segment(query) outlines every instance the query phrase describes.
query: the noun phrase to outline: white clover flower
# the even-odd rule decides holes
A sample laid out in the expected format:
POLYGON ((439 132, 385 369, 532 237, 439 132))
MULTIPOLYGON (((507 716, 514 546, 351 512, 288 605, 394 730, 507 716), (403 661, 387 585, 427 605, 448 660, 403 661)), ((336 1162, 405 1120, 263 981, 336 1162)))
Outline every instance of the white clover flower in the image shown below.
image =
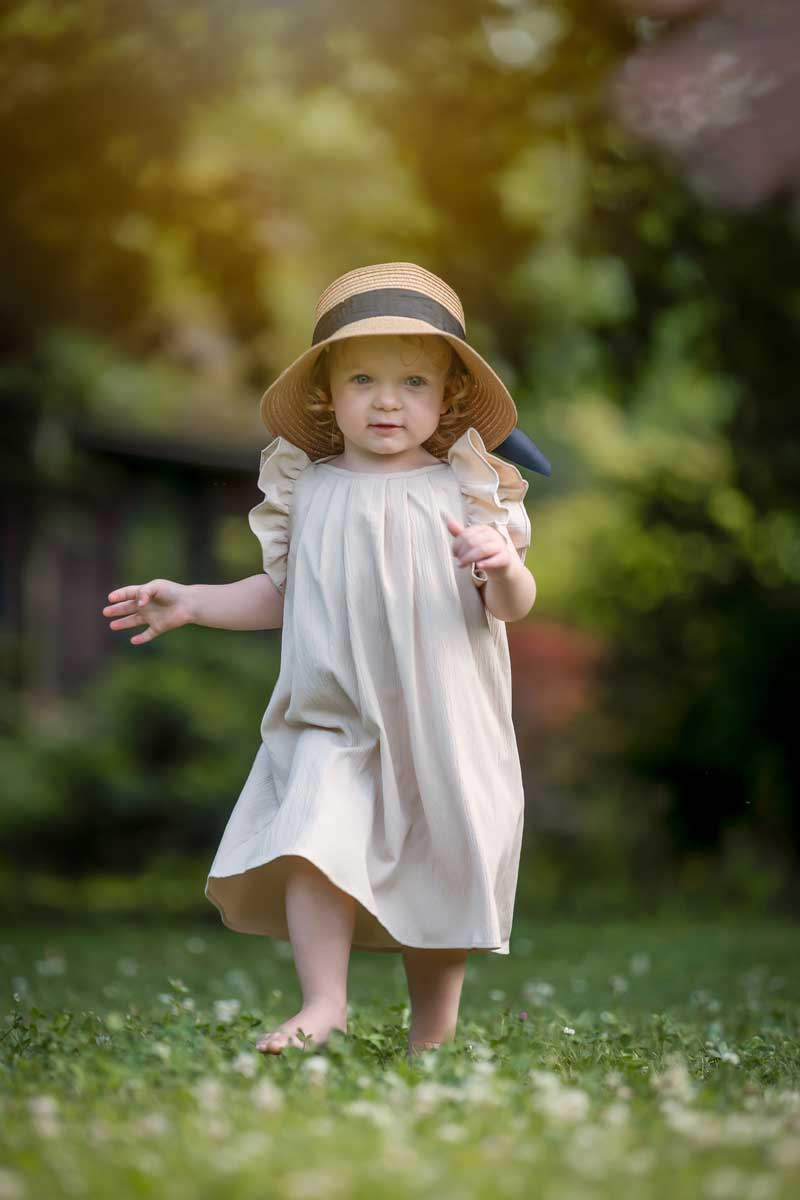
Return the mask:
POLYGON ((781 1133, 782 1123, 780 1116, 770 1116, 766 1114, 734 1112, 720 1117, 721 1129, 721 1138, 737 1146, 746 1142, 756 1145, 767 1143, 781 1133))
POLYGON ((199 1125, 200 1132, 202 1136, 218 1141, 225 1141, 233 1134, 233 1126, 231 1121, 223 1115, 217 1114, 204 1116, 199 1125))
POLYGON ((469 1042, 468 1048, 472 1055, 480 1061, 488 1061, 492 1059, 494 1054, 491 1048, 482 1043, 475 1044, 469 1042))
POLYGON ((567 1123, 576 1122, 584 1118, 589 1112, 590 1103, 588 1094, 580 1089, 564 1085, 555 1073, 543 1070, 531 1069, 529 1077, 537 1090, 533 1100, 534 1106, 546 1116, 554 1121, 567 1123))
POLYGON ((157 1039, 156 1041, 152 1042, 150 1048, 152 1052, 164 1061, 167 1061, 171 1056, 171 1046, 166 1042, 157 1039))
POLYGON ((263 1111, 277 1111, 284 1103, 284 1096, 282 1091, 271 1079, 263 1078, 250 1090, 250 1098, 255 1107, 263 1111))
POLYGON ((501 1002, 506 999, 506 993, 501 989, 492 989, 489 993, 489 999, 495 1002, 501 1002))
POLYGON ((396 1133, 398 1129, 398 1114, 384 1105, 365 1099, 355 1099, 344 1106, 344 1111, 351 1115, 365 1118, 371 1121, 379 1128, 396 1133))
POLYGON ((566 1156, 572 1168, 581 1174, 596 1178, 599 1173, 615 1164, 615 1159, 622 1158, 623 1153, 618 1138, 613 1135, 613 1131, 598 1125, 587 1124, 576 1127, 568 1144, 566 1156))
POLYGON ((324 1055, 312 1055, 305 1060, 304 1066, 310 1080, 319 1085, 325 1082, 330 1069, 330 1062, 324 1055))
POLYGON ((724 1141, 722 1124, 715 1115, 688 1108, 679 1102, 668 1097, 661 1100, 660 1109, 669 1127, 697 1145, 714 1146, 724 1141))
POLYGON ((437 1136, 440 1140, 452 1143, 456 1143, 465 1140, 468 1135, 464 1126, 451 1122, 445 1122, 436 1130, 437 1136))
POLYGON ((429 1112, 448 1097, 449 1089, 444 1085, 432 1080, 419 1083, 411 1093, 411 1099, 417 1111, 422 1112, 429 1112))
POLYGON ((30 1112, 37 1117, 47 1117, 54 1116, 59 1114, 59 1105, 56 1097, 50 1094, 40 1094, 29 1098, 27 1104, 30 1112))
POLYGON ((629 1106, 625 1103, 620 1101, 614 1101, 605 1108, 601 1115, 602 1120, 610 1125, 617 1126, 622 1126, 628 1123, 630 1116, 629 1106))
POLYGON ((59 1105, 57 1099, 51 1094, 41 1094, 28 1099, 27 1106, 33 1118, 35 1128, 39 1136, 46 1137, 56 1137, 61 1131, 61 1121, 59 1105))
POLYGON ((200 1107, 210 1112, 216 1111, 219 1106, 223 1090, 221 1083, 218 1079, 206 1076, 197 1081, 191 1090, 200 1107))
POLYGON ((25 1194, 25 1185, 22 1176, 16 1172, 6 1168, 0 1167, 0 1200, 22 1200, 25 1194))
POLYGON ((575 1035, 575 1028, 568 1026, 564 1026, 562 1032, 565 1034, 571 1036, 575 1035))
POLYGON ((139 968, 139 964, 137 960, 129 957, 121 957, 117 962, 117 970, 122 974, 128 977, 132 977, 138 974, 139 968))
POLYGON ((740 1057, 737 1052, 725 1048, 720 1055, 721 1061, 730 1063, 734 1065, 740 1065, 740 1057))
POLYGON ((561 1087, 559 1091, 543 1092, 535 1101, 536 1106, 548 1119, 561 1123, 575 1123, 582 1120, 588 1115, 590 1104, 588 1095, 580 1089, 569 1087, 561 1087))
POLYGON ((185 944, 188 951, 193 954, 198 955, 205 953, 207 948, 207 944, 204 938, 193 936, 186 940, 185 944))
POLYGON ((530 1079, 539 1089, 553 1091, 559 1089, 562 1085, 560 1078, 554 1072, 542 1069, 531 1068, 528 1073, 530 1079))
POLYGON ((170 1123, 164 1114, 158 1111, 154 1111, 140 1116, 137 1126, 138 1132, 144 1135, 162 1135, 167 1133, 170 1128, 170 1123))
POLYGON ((651 967, 651 959, 649 954, 645 952, 638 952, 630 958, 630 969, 632 974, 639 976, 648 973, 651 967))
POLYGON ((522 991, 526 1000, 534 1004, 541 1005, 545 1003, 547 999, 553 995, 555 990, 552 984, 544 981, 530 980, 523 984, 522 991))
POLYGON ((783 1089, 777 1093, 777 1098, 780 1104, 789 1112, 800 1113, 800 1090, 796 1089, 783 1089))
MULTIPOLYGON (((408 1090, 408 1086, 407 1082, 391 1069, 387 1069, 383 1077, 383 1083, 385 1088, 390 1091, 406 1093, 408 1090)), ((360 1086, 368 1086, 371 1082, 368 1076, 360 1076, 357 1081, 360 1086), (361 1083, 361 1079, 366 1080, 366 1085, 361 1083)))
POLYGON ((226 1000, 217 1000, 214 1004, 214 1010, 216 1019, 219 1023, 226 1024, 231 1023, 241 1010, 241 1002, 237 999, 228 999, 226 1000))
POLYGON ((231 1063, 231 1070, 248 1078, 254 1078, 259 1067, 260 1056, 248 1051, 241 1051, 231 1063))
POLYGON ((502 1102, 500 1081, 480 1076, 476 1078, 470 1076, 465 1082, 458 1098, 467 1102, 471 1105, 483 1105, 496 1106, 502 1102))
POLYGON ((651 1086, 662 1096, 679 1102, 683 1104, 689 1104, 695 1098, 696 1088, 691 1079, 685 1061, 677 1054, 672 1054, 666 1057, 664 1070, 653 1074, 650 1079, 651 1086))
POLYGON ((608 980, 610 988, 617 993, 622 993, 628 990, 629 986, 627 979, 625 977, 617 975, 612 975, 608 980))

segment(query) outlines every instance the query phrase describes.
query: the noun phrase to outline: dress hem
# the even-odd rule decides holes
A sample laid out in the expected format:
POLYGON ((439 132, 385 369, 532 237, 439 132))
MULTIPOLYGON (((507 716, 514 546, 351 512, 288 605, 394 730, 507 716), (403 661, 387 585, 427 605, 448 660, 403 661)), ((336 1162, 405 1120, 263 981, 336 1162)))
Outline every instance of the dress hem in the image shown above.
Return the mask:
POLYGON ((428 944, 421 946, 396 938, 383 919, 363 900, 336 882, 325 867, 305 851, 291 849, 281 851, 244 870, 236 870, 223 874, 209 873, 204 891, 206 898, 218 909, 224 926, 232 931, 270 937, 286 942, 290 941, 288 935, 267 931, 263 932, 240 928, 230 922, 223 906, 210 892, 209 885, 212 879, 229 879, 267 865, 283 857, 301 857, 312 863, 335 887, 347 894, 364 908, 396 941, 396 946, 352 941, 351 949, 371 952, 400 953, 405 949, 462 949, 468 952, 490 952, 505 956, 511 953, 507 942, 496 945, 473 944, 469 946, 437 945, 428 944))

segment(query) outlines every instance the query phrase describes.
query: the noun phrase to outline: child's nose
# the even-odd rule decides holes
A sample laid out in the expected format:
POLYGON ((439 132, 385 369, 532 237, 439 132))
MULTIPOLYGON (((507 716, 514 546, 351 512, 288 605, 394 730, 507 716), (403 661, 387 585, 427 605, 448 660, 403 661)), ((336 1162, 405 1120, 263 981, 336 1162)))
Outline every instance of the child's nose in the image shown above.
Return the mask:
POLYGON ((377 402, 381 405, 387 405, 394 407, 397 402, 398 394, 398 389, 394 383, 387 383, 378 386, 377 402))

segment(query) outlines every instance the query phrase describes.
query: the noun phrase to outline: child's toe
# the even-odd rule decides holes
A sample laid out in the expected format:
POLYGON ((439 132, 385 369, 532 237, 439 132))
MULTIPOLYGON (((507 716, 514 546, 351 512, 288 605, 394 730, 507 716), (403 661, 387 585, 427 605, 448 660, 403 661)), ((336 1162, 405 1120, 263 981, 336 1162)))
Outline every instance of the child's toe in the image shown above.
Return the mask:
POLYGON ((256 1045, 256 1049, 261 1052, 275 1053, 279 1052, 283 1047, 276 1044, 275 1040, 283 1036, 279 1033, 275 1032, 262 1037, 256 1045))

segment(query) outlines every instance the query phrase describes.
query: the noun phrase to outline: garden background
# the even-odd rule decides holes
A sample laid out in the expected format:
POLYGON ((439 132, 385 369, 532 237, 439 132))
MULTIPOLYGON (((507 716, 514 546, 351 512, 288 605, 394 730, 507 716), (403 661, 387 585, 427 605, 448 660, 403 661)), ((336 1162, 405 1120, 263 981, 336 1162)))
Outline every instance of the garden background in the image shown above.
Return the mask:
POLYGON ((680 174, 614 122, 605 99, 610 77, 648 29, 596 3, 325 3, 151 3, 133 6, 87 1, 11 5, 0 21, 0 53, 6 77, 0 127, 6 150, 0 229, 2 264, 3 558, 0 733, 0 895, 8 912, 190 912, 216 919, 202 893, 205 870, 250 765, 279 661, 279 634, 183 629, 143 649, 110 632, 100 610, 111 588, 161 575, 186 582, 226 582, 261 569, 245 513, 257 499, 260 392, 308 342, 314 300, 331 277, 369 261, 416 260, 451 281, 464 301, 470 337, 508 383, 525 429, 554 464, 551 478, 527 473, 538 598, 529 618, 508 627, 515 671, 514 706, 528 802, 519 903, 524 910, 592 913, 702 906, 797 912, 800 834, 794 682, 798 674, 799 457, 794 406, 800 300, 797 208, 785 195, 748 211, 703 202, 680 174))

